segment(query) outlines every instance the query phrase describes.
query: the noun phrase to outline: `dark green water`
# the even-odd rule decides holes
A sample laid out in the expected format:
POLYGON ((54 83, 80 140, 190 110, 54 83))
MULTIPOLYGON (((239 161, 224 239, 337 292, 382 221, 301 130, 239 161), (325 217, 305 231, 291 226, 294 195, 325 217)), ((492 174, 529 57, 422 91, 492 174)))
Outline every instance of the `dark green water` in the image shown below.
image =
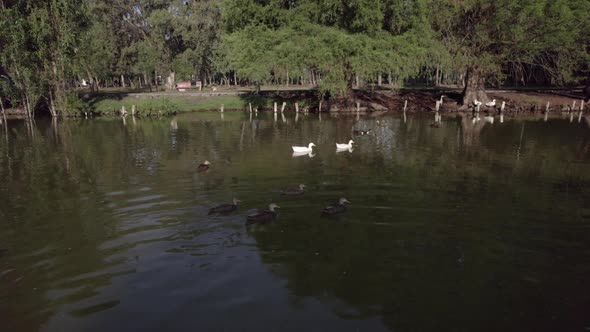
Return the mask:
POLYGON ((182 115, 172 125, 170 119, 126 121, 100 119, 52 123, 40 121, 32 133, 19 121, 10 124, 8 141, 1 130, 0 153, 0 331, 510 331, 587 331, 590 327, 590 130, 587 124, 560 120, 505 121, 488 124, 444 118, 442 128, 430 128, 431 117, 401 117, 370 118, 301 116, 296 123, 292 113, 275 123, 271 114, 261 114, 252 121, 243 113, 211 113, 182 115), (267 206, 272 200, 282 207, 278 222, 247 229, 244 218, 250 209, 267 206), (320 218, 320 208, 343 195, 353 203, 341 218, 320 218), (209 207, 229 201, 234 195, 242 200, 240 213, 226 217, 207 217, 209 207), (374 128, 369 136, 355 137, 357 145, 353 152, 336 153, 334 143, 348 141, 352 128, 374 128), (292 157, 290 145, 313 142, 319 146, 315 157, 292 157), (301 198, 281 198, 278 189, 305 183, 309 191, 301 198), (206 159, 213 165, 207 173, 196 173, 196 166, 206 159))

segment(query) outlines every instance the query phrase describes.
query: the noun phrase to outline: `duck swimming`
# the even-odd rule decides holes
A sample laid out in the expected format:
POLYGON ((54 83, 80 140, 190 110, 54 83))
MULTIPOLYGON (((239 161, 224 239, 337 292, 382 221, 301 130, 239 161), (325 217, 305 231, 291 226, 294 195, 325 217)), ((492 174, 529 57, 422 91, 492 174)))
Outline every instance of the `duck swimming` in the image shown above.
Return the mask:
POLYGON ((282 195, 293 196, 301 195, 305 193, 304 188, 307 187, 303 184, 301 184, 297 187, 293 188, 287 188, 282 191, 281 192, 282 195))
POLYGON ((351 149, 354 142, 353 140, 349 140, 348 144, 342 144, 336 143, 337 150, 338 149, 351 149))
POLYGON ((353 130, 353 134, 356 135, 368 135, 369 133, 372 129, 364 130, 355 130, 357 129, 353 130))
POLYGON ((312 148, 316 146, 314 143, 309 143, 309 144, 307 147, 303 146, 292 146, 292 148, 293 152, 298 153, 309 153, 313 151, 313 149, 312 148))
POLYGON ((325 207, 322 211, 322 215, 334 215, 338 214, 343 213, 347 210, 346 204, 347 204, 351 203, 345 198, 340 198, 338 202, 338 203, 331 205, 325 207))
POLYGON ((198 171, 207 171, 210 167, 210 162, 208 161, 204 161, 203 163, 198 166, 198 171))
POLYGON ((352 153, 353 151, 353 149, 352 148, 346 149, 338 149, 337 147, 336 151, 337 155, 339 153, 347 152, 352 153))
POLYGON ((273 203, 272 203, 268 206, 268 210, 264 210, 253 213, 247 216, 246 226, 247 225, 248 225, 256 223, 266 223, 275 220, 279 214, 274 210, 280 208, 277 204, 273 203))
POLYGON ((239 204, 241 201, 238 199, 234 198, 232 203, 227 203, 219 205, 210 209, 208 215, 217 214, 228 214, 234 212, 238 210, 239 204))

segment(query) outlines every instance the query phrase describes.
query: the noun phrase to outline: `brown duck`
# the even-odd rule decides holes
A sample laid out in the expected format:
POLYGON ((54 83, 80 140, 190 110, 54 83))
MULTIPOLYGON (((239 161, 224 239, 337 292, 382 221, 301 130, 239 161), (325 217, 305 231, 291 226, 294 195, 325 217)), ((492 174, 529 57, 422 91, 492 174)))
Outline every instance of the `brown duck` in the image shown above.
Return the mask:
POLYGON ((276 209, 280 208, 277 204, 273 203, 271 203, 268 208, 267 210, 262 210, 251 214, 247 216, 246 226, 247 225, 258 223, 266 223, 272 221, 273 221, 277 218, 278 214, 275 210, 276 209))
POLYGON ((233 203, 229 203, 221 204, 217 206, 210 209, 208 215, 217 214, 229 214, 234 212, 238 210, 240 201, 239 199, 233 198, 233 203))
POLYGON ((204 161, 203 163, 198 166, 198 171, 207 171, 210 167, 210 162, 208 161, 204 161))
POLYGON ((345 205, 351 203, 345 198, 340 198, 338 202, 332 205, 326 206, 322 211, 322 215, 335 215, 337 214, 344 213, 348 207, 345 205))
POLYGON ((281 190, 281 195, 292 196, 296 196, 304 194, 305 190, 304 190, 306 186, 304 184, 300 184, 298 187, 292 188, 287 188, 282 191, 281 190))

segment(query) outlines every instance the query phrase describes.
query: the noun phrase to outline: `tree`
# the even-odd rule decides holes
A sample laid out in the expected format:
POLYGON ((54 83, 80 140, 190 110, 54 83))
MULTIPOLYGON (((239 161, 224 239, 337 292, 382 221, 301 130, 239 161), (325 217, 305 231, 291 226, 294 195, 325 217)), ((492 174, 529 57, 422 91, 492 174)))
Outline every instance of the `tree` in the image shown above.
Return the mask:
POLYGON ((74 58, 79 41, 80 32, 85 28, 85 11, 82 0, 51 0, 35 2, 19 1, 4 9, 0 17, 0 28, 5 33, 2 40, 3 48, 1 59, 3 65, 14 82, 20 96, 20 100, 29 116, 32 116, 35 107, 41 97, 47 101, 51 114, 56 117, 59 112, 66 110, 66 98, 67 80, 72 68, 70 59, 74 58))
POLYGON ((310 83, 318 85, 321 91, 341 95, 349 94, 359 77, 374 77, 386 72, 393 72, 399 81, 415 74, 429 64, 425 62, 428 50, 432 45, 428 22, 425 18, 424 1, 378 1, 357 0, 344 2, 333 0, 284 2, 280 1, 263 2, 252 0, 228 0, 225 4, 225 24, 228 34, 222 40, 229 45, 222 46, 230 60, 229 67, 234 69, 240 75, 260 84, 271 79, 275 81, 287 81, 294 75, 308 75, 310 83), (395 17, 407 17, 404 22, 396 22, 395 17), (422 38, 416 38, 421 33, 422 38))
POLYGON ((582 0, 499 0, 495 1, 475 0, 450 1, 446 0, 432 0, 432 7, 436 15, 432 15, 433 29, 439 33, 440 39, 452 56, 455 63, 465 74, 465 84, 463 94, 463 105, 469 105, 476 99, 483 101, 489 100, 485 91, 485 82, 502 71, 504 63, 517 66, 527 65, 540 68, 558 83, 562 83, 571 78, 577 64, 587 56, 583 40, 588 24, 588 16, 590 12, 590 2, 582 0))
POLYGON ((127 34, 119 29, 118 23, 124 15, 120 14, 121 7, 116 5, 114 6, 108 6, 104 3, 87 0, 86 6, 88 13, 89 28, 80 36, 80 44, 78 48, 76 60, 75 72, 78 76, 88 78, 90 83, 90 87, 92 91, 98 91, 101 80, 106 80, 110 78, 118 60, 119 46, 123 44, 119 39, 127 34), (113 31, 121 31, 120 35, 113 33, 113 31))
POLYGON ((8 86, 14 87, 14 93, 17 97, 15 101, 22 104, 28 117, 32 117, 35 106, 41 94, 42 88, 40 82, 36 79, 39 68, 37 67, 38 61, 36 54, 32 52, 30 45, 33 44, 29 31, 31 30, 31 23, 26 19, 22 13, 23 9, 15 4, 11 6, 3 9, 0 13, 0 30, 4 32, 0 36, 0 44, 2 51, 0 54, 0 61, 5 70, 8 75, 5 80, 11 82, 11 84, 4 83, 8 86))
MULTIPOLYGON (((193 76, 200 77, 203 82, 206 76, 214 74, 214 67, 213 58, 216 50, 219 46, 222 19, 221 6, 221 1, 215 0, 207 1, 183 1, 183 5, 179 5, 173 23, 174 34, 178 40, 178 51, 175 56, 173 68, 188 80, 193 76)), ((221 72, 225 76, 228 72, 221 72)))

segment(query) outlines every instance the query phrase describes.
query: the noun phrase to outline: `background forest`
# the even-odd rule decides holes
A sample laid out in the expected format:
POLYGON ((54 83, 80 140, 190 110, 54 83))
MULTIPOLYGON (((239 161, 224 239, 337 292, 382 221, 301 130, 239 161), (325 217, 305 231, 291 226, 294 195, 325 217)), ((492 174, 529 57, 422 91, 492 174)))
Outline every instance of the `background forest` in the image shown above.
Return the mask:
POLYGON ((172 90, 176 81, 199 80, 206 85, 301 85, 319 88, 320 94, 345 95, 354 88, 372 84, 387 84, 397 88, 406 85, 456 85, 464 87, 463 103, 469 103, 475 98, 486 101, 484 86, 527 85, 557 86, 582 83, 589 74, 590 0, 231 0, 46 0, 42 1, 0 0, 0 93, 3 107, 20 106, 30 115, 38 108, 49 109, 53 116, 67 113, 67 105, 82 81, 87 81, 93 91, 112 86, 153 89, 160 85, 172 90))

